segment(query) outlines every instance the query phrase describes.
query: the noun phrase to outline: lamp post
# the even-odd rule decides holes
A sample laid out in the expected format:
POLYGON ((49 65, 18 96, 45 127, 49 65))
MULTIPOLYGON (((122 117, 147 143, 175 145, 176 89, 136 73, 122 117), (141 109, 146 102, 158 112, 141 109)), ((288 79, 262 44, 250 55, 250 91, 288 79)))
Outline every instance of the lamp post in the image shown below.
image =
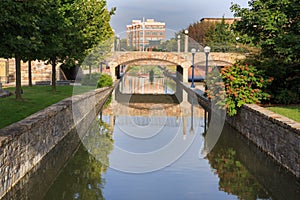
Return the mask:
POLYGON ((210 50, 211 48, 207 46, 203 48, 205 49, 204 50, 206 57, 206 62, 205 75, 205 79, 206 81, 205 86, 205 90, 207 90, 207 81, 208 67, 208 56, 210 52, 210 50))
POLYGON ((178 39, 177 42, 178 49, 178 53, 180 53, 180 35, 178 35, 177 38, 178 39))
POLYGON ((196 50, 194 47, 192 50, 191 48, 192 58, 192 81, 191 88, 195 88, 194 81, 194 58, 196 51, 196 50))
POLYGON ((120 35, 116 35, 116 51, 120 51, 120 35))
POLYGON ((188 51, 188 30, 186 30, 184 31, 185 35, 185 45, 184 52, 187 53, 188 51))
POLYGON ((236 37, 236 50, 239 48, 238 43, 240 38, 238 37, 236 37))

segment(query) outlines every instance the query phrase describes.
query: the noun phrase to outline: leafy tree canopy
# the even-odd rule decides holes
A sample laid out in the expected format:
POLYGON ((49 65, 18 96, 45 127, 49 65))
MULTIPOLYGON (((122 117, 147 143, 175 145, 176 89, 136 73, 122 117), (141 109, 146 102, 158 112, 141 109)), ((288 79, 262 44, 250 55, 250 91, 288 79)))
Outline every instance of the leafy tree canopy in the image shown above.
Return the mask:
POLYGON ((242 8, 236 4, 231 5, 231 9, 236 17, 241 17, 241 20, 237 21, 235 25, 235 30, 239 31, 243 36, 244 41, 260 46, 262 50, 262 55, 270 58, 275 57, 280 59, 287 63, 299 62, 300 56, 299 52, 300 50, 300 5, 298 0, 283 0, 279 1, 269 0, 251 0, 249 3, 249 8, 242 8))

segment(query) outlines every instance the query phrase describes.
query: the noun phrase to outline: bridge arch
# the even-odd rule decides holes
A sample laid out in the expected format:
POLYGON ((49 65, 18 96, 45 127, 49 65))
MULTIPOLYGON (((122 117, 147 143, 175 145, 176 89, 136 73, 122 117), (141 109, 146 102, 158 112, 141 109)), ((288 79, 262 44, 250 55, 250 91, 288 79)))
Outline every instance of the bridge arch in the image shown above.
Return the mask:
POLYGON ((179 54, 168 52, 116 52, 113 58, 108 64, 110 68, 112 77, 115 79, 118 75, 119 71, 118 71, 120 66, 125 64, 148 60, 149 61, 158 61, 172 64, 177 66, 178 71, 182 76, 182 81, 184 82, 188 82, 188 70, 191 65, 192 65, 191 61, 188 60, 179 54))

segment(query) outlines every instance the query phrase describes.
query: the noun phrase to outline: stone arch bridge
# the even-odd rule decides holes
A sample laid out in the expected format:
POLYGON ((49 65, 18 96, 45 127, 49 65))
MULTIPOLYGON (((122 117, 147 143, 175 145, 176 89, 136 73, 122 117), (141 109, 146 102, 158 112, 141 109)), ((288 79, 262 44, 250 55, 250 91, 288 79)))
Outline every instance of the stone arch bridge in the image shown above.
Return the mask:
MULTIPOLYGON (((192 53, 161 52, 149 52, 134 51, 130 52, 115 52, 112 58, 108 64, 110 66, 110 70, 111 74, 114 79, 120 77, 120 66, 125 65, 135 64, 148 65, 173 65, 177 66, 177 74, 182 75, 180 79, 184 82, 188 82, 189 69, 192 65, 192 53)), ((237 60, 245 58, 245 55, 236 53, 229 53, 211 52, 209 55, 209 66, 220 66, 231 65, 237 60)), ((205 66, 205 56, 204 52, 197 52, 194 57, 194 66, 205 66)))

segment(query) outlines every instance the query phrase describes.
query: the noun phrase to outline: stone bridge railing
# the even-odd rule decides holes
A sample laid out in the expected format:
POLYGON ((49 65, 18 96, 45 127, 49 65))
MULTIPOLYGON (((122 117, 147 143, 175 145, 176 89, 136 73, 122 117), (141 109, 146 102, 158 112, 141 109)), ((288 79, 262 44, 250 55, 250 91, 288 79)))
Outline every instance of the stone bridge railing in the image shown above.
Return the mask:
MULTIPOLYGON (((159 63, 167 65, 174 65, 181 66, 183 70, 182 74, 183 76, 183 82, 188 82, 188 70, 192 64, 192 53, 163 52, 149 52, 134 51, 130 52, 114 52, 114 55, 108 64, 111 70, 111 73, 114 77, 115 73, 115 68, 121 65, 141 62, 143 63, 148 62, 159 63)), ((244 54, 232 53, 211 52, 208 57, 209 61, 209 66, 220 66, 231 65, 238 60, 246 58, 244 54)), ((206 59, 204 52, 196 52, 194 59, 194 64, 200 66, 204 66, 206 59)))

